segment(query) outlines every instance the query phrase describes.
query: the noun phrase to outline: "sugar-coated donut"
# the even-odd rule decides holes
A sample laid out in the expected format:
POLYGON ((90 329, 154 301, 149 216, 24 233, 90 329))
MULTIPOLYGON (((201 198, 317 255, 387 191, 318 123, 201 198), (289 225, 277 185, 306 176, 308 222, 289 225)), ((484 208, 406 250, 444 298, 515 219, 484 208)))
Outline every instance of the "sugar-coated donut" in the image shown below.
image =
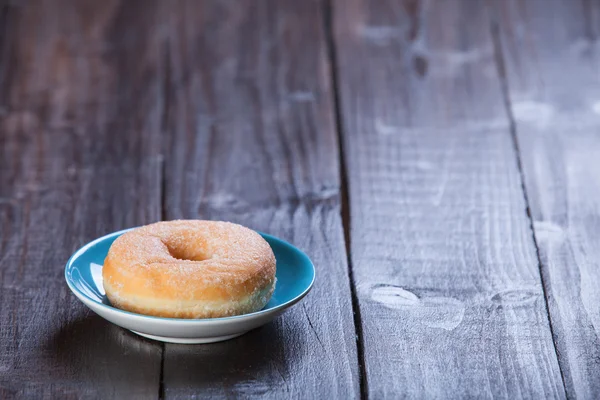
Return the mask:
POLYGON ((102 273, 105 292, 112 305, 124 310, 147 315, 177 318, 211 318, 237 315, 257 311, 263 308, 271 298, 275 285, 276 260, 270 245, 257 233, 240 225, 226 222, 191 220, 178 220, 151 224, 129 231, 117 238, 111 246, 105 260, 102 273))

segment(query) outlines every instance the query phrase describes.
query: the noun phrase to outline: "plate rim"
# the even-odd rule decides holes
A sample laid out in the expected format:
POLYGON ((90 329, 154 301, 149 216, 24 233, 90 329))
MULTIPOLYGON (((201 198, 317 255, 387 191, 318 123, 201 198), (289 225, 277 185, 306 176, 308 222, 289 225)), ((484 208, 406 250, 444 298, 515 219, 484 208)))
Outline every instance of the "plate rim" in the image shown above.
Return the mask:
POLYGON ((113 237, 118 237, 129 231, 139 228, 139 226, 113 232, 97 238, 83 245, 72 254, 66 263, 64 273, 65 280, 69 288, 86 306, 91 307, 83 299, 83 298, 104 309, 109 312, 114 312, 123 314, 129 317, 160 322, 185 323, 203 323, 232 322, 250 318, 268 315, 278 311, 283 310, 295 304, 309 293, 312 288, 316 278, 316 270, 312 261, 307 254, 295 246, 288 242, 275 236, 259 231, 254 231, 260 234, 263 238, 282 243, 302 256, 308 264, 312 270, 312 279, 308 286, 299 294, 293 298, 275 307, 264 309, 254 312, 234 316, 211 318, 201 318, 193 319, 161 317, 136 313, 120 309, 100 302, 90 297, 71 284, 69 274, 75 261, 90 248, 98 243, 113 237))

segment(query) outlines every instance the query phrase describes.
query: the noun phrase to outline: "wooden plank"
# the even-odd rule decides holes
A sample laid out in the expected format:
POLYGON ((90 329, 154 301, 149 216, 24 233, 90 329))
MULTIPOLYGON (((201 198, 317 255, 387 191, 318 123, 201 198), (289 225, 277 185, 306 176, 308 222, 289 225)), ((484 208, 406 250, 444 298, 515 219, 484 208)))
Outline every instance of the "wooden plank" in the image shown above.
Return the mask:
POLYGON ((493 1, 499 29, 502 54, 506 67, 511 111, 514 118, 537 241, 555 340, 567 393, 570 398, 592 399, 600 397, 600 287, 600 246, 597 239, 600 232, 600 179, 598 175, 600 148, 600 89, 598 36, 600 32, 597 22, 600 17, 600 3, 592 1, 529 0, 517 1, 493 1))
POLYGON ((166 345, 164 364, 164 398, 214 397, 309 398, 358 398, 358 368, 349 281, 340 212, 339 160, 321 13, 319 1, 278 0, 254 2, 191 1, 169 4, 162 13, 170 17, 169 40, 169 100, 167 129, 170 139, 167 147, 165 209, 167 218, 208 218, 234 221, 284 238, 308 252, 317 267, 317 281, 307 298, 273 323, 228 342, 204 346, 166 345))
POLYGON ((345 153, 349 184, 351 225, 351 259, 362 322, 368 394, 373 398, 561 398, 565 395, 550 329, 534 245, 496 67, 486 3, 468 0, 392 1, 339 0, 334 2, 335 30, 345 153))
POLYGON ((0 50, 0 398, 152 398, 158 396, 162 347, 114 326, 92 313, 70 293, 64 281, 64 265, 72 252, 89 240, 115 230, 160 219, 159 97, 161 88, 157 65, 159 47, 153 20, 156 9, 151 2, 144 2, 144 7, 129 1, 82 2, 68 1, 45 2, 31 0, 4 7, 0 50))

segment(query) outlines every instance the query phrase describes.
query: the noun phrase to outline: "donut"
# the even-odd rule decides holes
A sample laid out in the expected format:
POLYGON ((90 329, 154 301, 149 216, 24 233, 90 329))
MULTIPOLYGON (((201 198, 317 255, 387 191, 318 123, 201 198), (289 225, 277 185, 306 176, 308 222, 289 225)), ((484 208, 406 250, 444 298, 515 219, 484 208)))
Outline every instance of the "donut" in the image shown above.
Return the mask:
POLYGON ((137 228, 121 235, 113 242, 105 259, 102 272, 104 289, 111 304, 119 309, 146 315, 173 318, 212 318, 238 315, 257 311, 263 308, 270 299, 275 287, 276 260, 271 247, 257 232, 230 222, 194 220, 177 220, 156 223, 137 228))

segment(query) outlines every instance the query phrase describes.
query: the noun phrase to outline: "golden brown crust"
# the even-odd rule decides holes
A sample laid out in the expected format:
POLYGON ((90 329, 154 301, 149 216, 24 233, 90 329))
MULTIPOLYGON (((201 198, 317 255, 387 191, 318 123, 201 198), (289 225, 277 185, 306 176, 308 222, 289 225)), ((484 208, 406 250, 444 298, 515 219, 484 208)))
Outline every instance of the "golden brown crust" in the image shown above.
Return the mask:
POLYGON ((138 228, 121 235, 112 245, 104 262, 103 273, 104 286, 107 296, 113 305, 125 310, 148 315, 178 318, 205 318, 231 316, 260 310, 267 304, 274 290, 276 264, 275 257, 268 243, 257 233, 240 225, 226 222, 193 220, 180 220, 157 223, 138 228))

